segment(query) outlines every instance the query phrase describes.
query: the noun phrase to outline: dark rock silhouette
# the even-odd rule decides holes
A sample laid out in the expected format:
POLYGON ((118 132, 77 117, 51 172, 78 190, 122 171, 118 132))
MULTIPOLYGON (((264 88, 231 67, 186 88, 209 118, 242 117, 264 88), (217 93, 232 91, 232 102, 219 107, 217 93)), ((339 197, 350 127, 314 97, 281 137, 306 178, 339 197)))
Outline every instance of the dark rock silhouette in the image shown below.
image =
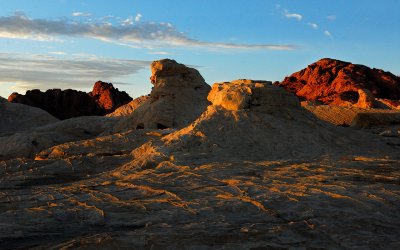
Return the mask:
POLYGON ((92 92, 88 93, 70 89, 65 90, 57 89, 51 89, 44 92, 36 89, 27 91, 25 95, 14 93, 8 97, 8 101, 15 103, 20 103, 40 108, 61 119, 66 119, 79 116, 100 115, 105 115, 112 112, 117 108, 131 101, 133 99, 125 92, 121 92, 110 83, 98 81, 94 86, 92 92))
POLYGON ((376 98, 383 99, 396 100, 400 100, 400 78, 391 73, 378 69, 372 69, 366 66, 354 64, 347 62, 326 58, 318 61, 310 65, 306 68, 287 77, 281 82, 276 84, 297 95, 301 100, 319 101, 325 104, 347 106, 355 104, 359 101, 359 89, 367 89, 376 98))

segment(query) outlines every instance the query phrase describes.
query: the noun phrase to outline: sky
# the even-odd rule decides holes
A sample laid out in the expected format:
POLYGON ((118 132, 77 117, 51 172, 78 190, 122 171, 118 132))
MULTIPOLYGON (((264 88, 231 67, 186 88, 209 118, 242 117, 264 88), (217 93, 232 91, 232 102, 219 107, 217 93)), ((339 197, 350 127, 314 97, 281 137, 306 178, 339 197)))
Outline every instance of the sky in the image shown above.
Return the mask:
POLYGON ((245 78, 250 79, 278 81, 320 59, 327 57, 383 69, 400 76, 400 1, 394 0, 186 0, 0 0, 0 96, 7 98, 13 92, 25 93, 29 89, 45 90, 54 88, 90 91, 94 83, 99 80, 110 82, 133 97, 148 94, 151 89, 149 64, 155 60, 169 58, 198 69, 208 84, 245 78))

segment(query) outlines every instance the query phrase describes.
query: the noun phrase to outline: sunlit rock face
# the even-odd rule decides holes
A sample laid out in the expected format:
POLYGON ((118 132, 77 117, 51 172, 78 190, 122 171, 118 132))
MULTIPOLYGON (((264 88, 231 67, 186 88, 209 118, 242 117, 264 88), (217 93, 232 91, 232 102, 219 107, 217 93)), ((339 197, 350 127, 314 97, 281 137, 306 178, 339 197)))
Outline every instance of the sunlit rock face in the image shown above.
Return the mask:
POLYGON ((259 111, 267 111, 279 106, 292 107, 300 107, 299 102, 297 97, 281 88, 273 85, 272 82, 264 81, 258 81, 241 79, 230 82, 216 83, 213 86, 211 91, 208 96, 208 100, 214 105, 221 106, 228 110, 252 109, 259 111))
POLYGON ((104 115, 112 112, 119 107, 126 104, 132 100, 132 99, 127 93, 123 91, 119 91, 118 88, 114 88, 113 84, 100 81, 97 81, 93 87, 93 90, 89 94, 96 102, 101 110, 102 108, 104 115))
POLYGON ((146 96, 141 96, 133 100, 126 104, 121 106, 118 108, 113 112, 105 116, 112 117, 117 117, 128 116, 133 113, 133 111, 137 109, 139 107, 151 97, 148 95, 144 95, 146 96))
POLYGON ((66 119, 79 116, 100 115, 104 115, 113 112, 116 108, 129 102, 133 99, 126 93, 121 92, 110 83, 98 81, 94 86, 92 92, 88 93, 70 89, 65 90, 55 89, 51 89, 44 92, 37 90, 28 90, 25 95, 14 93, 8 97, 8 101, 15 103, 20 103, 40 108, 48 112, 59 119, 66 119))
MULTIPOLYGON (((388 103, 394 103, 389 100, 400 100, 400 78, 391 73, 378 69, 372 69, 365 66, 337 60, 325 58, 318 61, 310 65, 306 68, 287 77, 281 82, 277 84, 305 100, 317 100, 325 104, 349 106, 357 103, 360 97, 359 92, 360 89, 367 89, 376 98, 387 100, 388 103)), ((379 103, 372 105, 380 107, 379 103)), ((367 105, 369 108, 371 105, 367 105)))
POLYGON ((154 86, 150 94, 150 98, 134 111, 128 118, 124 120, 115 127, 115 131, 125 131, 131 129, 152 129, 179 128, 184 126, 195 120, 206 108, 209 103, 207 97, 210 87, 197 70, 178 63, 175 60, 165 59, 164 60, 154 61, 151 65, 152 76, 150 78, 151 82, 154 86))

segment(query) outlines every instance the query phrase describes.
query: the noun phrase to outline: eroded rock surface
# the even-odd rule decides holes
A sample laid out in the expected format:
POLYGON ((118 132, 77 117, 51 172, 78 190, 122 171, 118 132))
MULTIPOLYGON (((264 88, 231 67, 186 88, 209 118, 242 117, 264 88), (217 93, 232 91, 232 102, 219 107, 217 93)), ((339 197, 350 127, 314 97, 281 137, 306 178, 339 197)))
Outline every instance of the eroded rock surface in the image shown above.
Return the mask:
MULTIPOLYGON (((268 82, 245 80, 214 84, 207 98, 212 102, 199 117, 179 128, 159 130, 151 129, 134 130, 56 145, 37 153, 37 159, 12 159, 0 162, 0 248, 50 248, 54 249, 83 248, 111 249, 122 248, 155 249, 205 249, 216 248, 239 249, 285 249, 289 248, 310 249, 399 249, 400 225, 400 160, 397 147, 386 143, 378 136, 349 128, 337 127, 318 119, 300 106, 297 98, 268 82)), ((151 109, 150 98, 131 114, 144 107, 151 109)), ((165 79, 163 74, 156 74, 155 82, 165 79)), ((202 102, 207 103, 205 95, 202 102)))
POLYGON ((17 132, 20 132, 32 129, 32 128, 56 122, 59 120, 52 116, 44 110, 26 105, 8 102, 6 99, 0 97, 0 136, 7 135, 17 132))
POLYGON ((126 131, 132 129, 152 129, 179 128, 184 126, 195 120, 206 108, 208 104, 207 97, 210 88, 197 70, 188 67, 173 60, 165 59, 164 60, 156 61, 151 64, 151 82, 154 86, 150 94, 150 97, 128 117, 115 126, 114 132, 126 131))
POLYGON ((66 142, 90 139, 95 137, 107 130, 111 129, 117 121, 115 118, 102 117, 98 116, 90 116, 86 117, 78 117, 60 121, 41 126, 31 128, 20 132, 11 133, 0 136, 0 160, 4 160, 23 157, 28 158, 34 158, 37 153, 44 149, 66 142))
POLYGON ((151 97, 148 95, 144 96, 141 96, 120 107, 118 108, 113 112, 107 115, 108 117, 112 117, 129 116, 135 110, 139 107, 151 97))
MULTIPOLYGON (((336 60, 326 58, 310 65, 306 68, 287 77, 277 85, 281 86, 305 100, 318 100, 325 104, 341 105, 348 106, 357 103, 360 96, 358 91, 361 89, 367 89, 376 98, 393 100, 400 100, 400 78, 388 72, 378 69, 372 69, 368 67, 347 62, 336 60)), ((374 105, 380 105, 379 103, 374 105)))

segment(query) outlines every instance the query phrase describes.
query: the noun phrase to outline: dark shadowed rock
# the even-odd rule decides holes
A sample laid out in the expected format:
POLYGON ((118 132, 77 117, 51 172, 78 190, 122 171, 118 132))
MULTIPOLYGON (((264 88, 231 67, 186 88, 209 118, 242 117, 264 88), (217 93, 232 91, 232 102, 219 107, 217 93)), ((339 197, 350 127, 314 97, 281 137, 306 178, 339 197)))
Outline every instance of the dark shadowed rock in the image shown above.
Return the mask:
POLYGON ((15 103, 20 103, 40 108, 61 119, 66 119, 79 116, 104 115, 114 111, 117 108, 127 103, 132 100, 129 95, 114 88, 112 84, 99 81, 95 83, 93 91, 89 93, 70 89, 65 90, 57 89, 51 89, 44 92, 36 89, 27 91, 25 95, 14 93, 8 97, 8 101, 15 103))

